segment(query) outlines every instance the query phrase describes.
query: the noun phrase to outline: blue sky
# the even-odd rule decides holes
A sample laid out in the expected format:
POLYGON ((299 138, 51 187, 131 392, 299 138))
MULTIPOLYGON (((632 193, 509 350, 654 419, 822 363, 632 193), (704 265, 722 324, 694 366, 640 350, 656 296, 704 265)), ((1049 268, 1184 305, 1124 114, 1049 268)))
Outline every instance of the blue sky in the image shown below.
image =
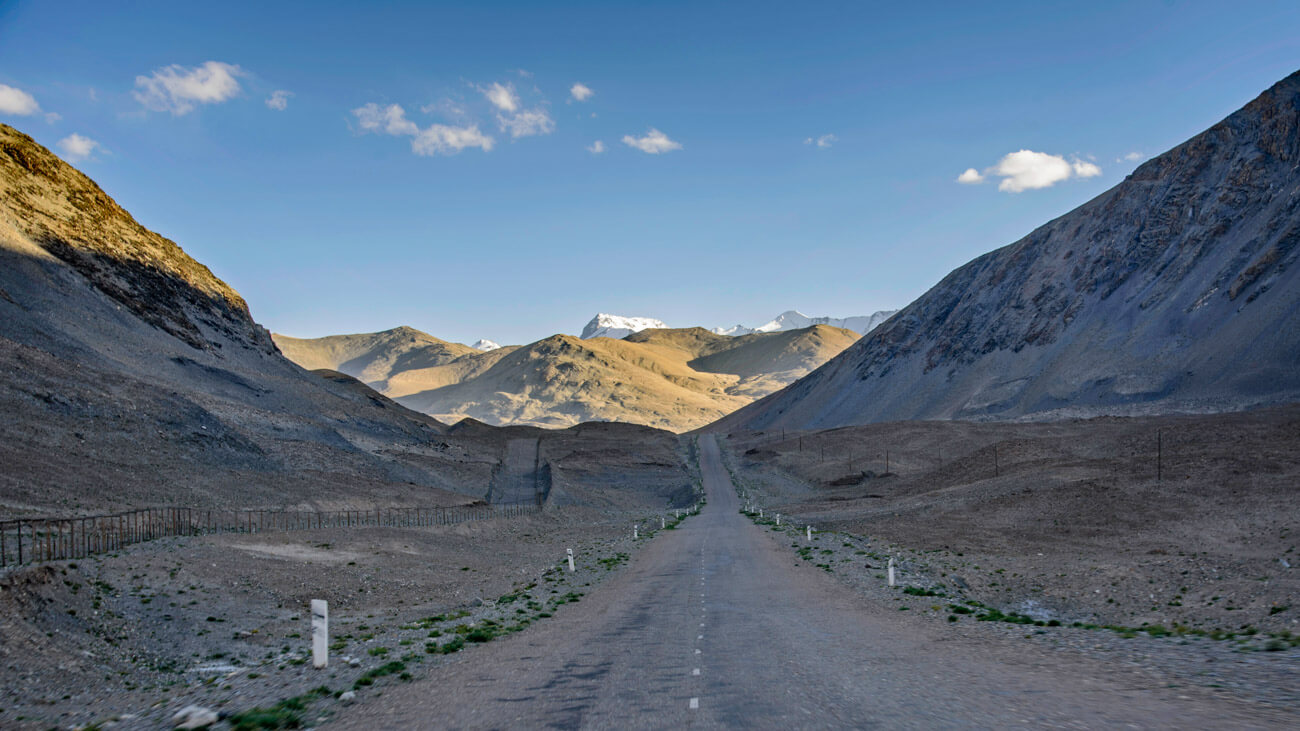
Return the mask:
POLYGON ((147 226, 173 239, 245 295, 259 323, 298 337, 368 331, 408 324, 448 340, 524 343, 558 332, 576 333, 596 311, 657 317, 674 326, 758 324, 786 309, 843 317, 907 305, 959 264, 1013 240, 1114 185, 1139 164, 1218 121, 1300 66, 1300 4, 1292 2, 1006 3, 327 3, 0 2, 0 121, 14 125, 77 164, 147 226))

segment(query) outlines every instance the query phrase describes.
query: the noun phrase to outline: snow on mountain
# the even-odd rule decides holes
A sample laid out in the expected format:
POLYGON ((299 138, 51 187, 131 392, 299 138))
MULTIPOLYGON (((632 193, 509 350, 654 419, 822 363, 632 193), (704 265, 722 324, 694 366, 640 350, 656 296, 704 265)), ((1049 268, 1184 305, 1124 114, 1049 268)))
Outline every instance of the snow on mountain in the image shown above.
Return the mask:
POLYGON ((603 313, 599 313, 585 326, 580 337, 585 340, 597 337, 606 337, 614 339, 621 339, 632 333, 651 328, 660 329, 668 328, 668 325, 657 319, 642 317, 627 317, 603 313))
POLYGON ((755 328, 749 328, 739 324, 729 328, 713 328, 712 332, 722 335, 738 336, 755 333, 783 331, 804 328, 819 324, 846 329, 864 335, 889 318, 897 311, 880 311, 869 315, 844 318, 818 317, 809 317, 797 311, 791 310, 782 313, 772 320, 755 328))
POLYGON ((498 349, 502 346, 495 342, 485 339, 480 339, 470 347, 480 351, 486 352, 498 349))

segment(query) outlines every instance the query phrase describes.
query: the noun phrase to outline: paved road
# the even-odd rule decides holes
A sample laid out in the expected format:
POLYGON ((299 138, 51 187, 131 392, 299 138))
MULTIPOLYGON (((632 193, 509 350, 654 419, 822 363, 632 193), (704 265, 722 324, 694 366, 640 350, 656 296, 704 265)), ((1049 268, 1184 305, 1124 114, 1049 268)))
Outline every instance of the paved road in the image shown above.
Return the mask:
POLYGON ((701 464, 709 505, 678 530, 661 533, 618 574, 576 605, 528 631, 466 652, 417 683, 386 687, 383 696, 347 710, 334 724, 342 728, 755 728, 1162 727, 1239 728, 1252 725, 1253 709, 1204 695, 1178 696, 1183 691, 1147 687, 1114 669, 1005 643, 982 645, 948 641, 942 632, 867 602, 816 569, 796 564, 790 551, 738 513, 738 501, 711 437, 701 437, 701 464))

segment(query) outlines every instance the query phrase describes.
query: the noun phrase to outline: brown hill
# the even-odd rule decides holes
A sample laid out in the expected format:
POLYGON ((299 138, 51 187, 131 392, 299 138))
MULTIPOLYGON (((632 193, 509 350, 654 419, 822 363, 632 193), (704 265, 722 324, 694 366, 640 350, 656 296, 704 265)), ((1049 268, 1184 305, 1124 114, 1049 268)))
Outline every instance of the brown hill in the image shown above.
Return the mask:
POLYGON ((678 431, 699 427, 797 379, 850 345, 858 336, 853 332, 823 325, 804 329, 733 337, 717 335, 700 328, 645 330, 621 340, 558 335, 513 350, 469 355, 443 366, 423 370, 408 380, 422 379, 434 387, 420 392, 409 392, 411 384, 402 373, 389 379, 389 395, 408 407, 449 420, 468 416, 492 424, 532 424, 544 426, 567 426, 586 421, 619 421, 678 431))
POLYGON ((380 390, 384 390, 384 384, 393 374, 445 365, 463 356, 481 352, 465 345, 444 341, 410 327, 403 326, 376 333, 331 336, 311 339, 300 339, 277 333, 272 335, 274 341, 284 355, 308 370, 331 369, 350 375, 380 390))

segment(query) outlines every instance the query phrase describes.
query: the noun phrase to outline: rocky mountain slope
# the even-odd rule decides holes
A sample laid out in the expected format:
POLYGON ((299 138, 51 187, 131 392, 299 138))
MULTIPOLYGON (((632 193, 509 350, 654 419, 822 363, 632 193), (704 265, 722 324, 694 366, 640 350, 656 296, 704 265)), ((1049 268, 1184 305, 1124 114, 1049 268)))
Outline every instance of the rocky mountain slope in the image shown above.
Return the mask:
POLYGON ((582 339, 560 334, 529 345, 464 356, 446 365, 390 376, 382 386, 385 393, 411 408, 452 421, 467 416, 487 423, 567 426, 586 421, 621 421, 677 431, 699 427, 797 379, 854 342, 856 333, 822 326, 735 338, 717 335, 700 328, 643 330, 620 340, 606 338, 582 339), (426 391, 412 392, 414 384, 430 385, 426 391))
MULTIPOLYGON (((343 373, 307 371, 283 357, 237 293, 171 241, 144 228, 88 178, 19 131, 0 124, 0 415, 0 515, 73 514, 145 506, 351 508, 462 503, 487 497, 513 434, 499 429, 451 430, 432 418, 404 408, 343 373)), ((642 429, 621 454, 579 431, 532 435, 549 475, 570 474, 569 494, 580 494, 595 463, 630 472, 637 487, 626 496, 625 504, 642 499, 660 505, 689 485, 672 434, 642 429), (562 445, 553 465, 547 443, 562 445), (574 454, 580 463, 566 474, 565 462, 574 454)), ((432 338, 410 347, 411 331, 387 335, 403 342, 412 365, 428 365, 432 338)), ((339 347, 334 353, 354 360, 369 351, 339 347)))
POLYGON ((858 343, 799 382, 718 422, 713 429, 814 428, 907 419, 1052 417, 1095 414, 1233 410, 1300 399, 1300 217, 1300 76, 1297 72, 1205 132, 1142 165, 1119 185, 1018 241, 965 264, 858 343))

